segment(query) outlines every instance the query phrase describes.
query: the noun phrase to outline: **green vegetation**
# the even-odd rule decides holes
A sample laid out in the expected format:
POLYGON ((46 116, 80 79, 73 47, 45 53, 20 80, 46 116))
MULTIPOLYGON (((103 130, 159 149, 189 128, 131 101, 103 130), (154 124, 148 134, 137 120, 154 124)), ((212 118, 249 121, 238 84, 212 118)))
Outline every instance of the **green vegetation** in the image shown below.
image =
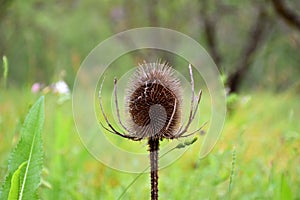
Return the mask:
MULTIPOLYGON (((298 122, 300 110, 297 96, 291 90, 281 94, 267 93, 259 91, 241 95, 235 103, 234 111, 229 114, 222 136, 210 155, 202 160, 198 160, 200 144, 197 140, 182 157, 170 166, 160 171, 160 199, 198 199, 209 198, 214 199, 227 198, 229 194, 230 177, 232 177, 231 194, 231 199, 289 199, 299 198, 300 172, 298 156, 300 152, 300 126, 298 122), (235 151, 236 157, 233 177, 231 176, 233 151, 235 151)), ((59 97, 49 93, 46 97, 45 112, 45 123, 43 134, 45 156, 44 161, 44 166, 47 170, 48 174, 43 173, 42 178, 51 184, 51 188, 43 186, 38 190, 42 199, 117 199, 137 175, 117 171, 109 168, 94 159, 85 149, 81 143, 74 127, 71 109, 71 101, 67 101, 63 104, 57 104, 59 97)), ((28 89, 22 92, 16 90, 3 91, 0 99, 1 119, 1 142, 0 150, 1 166, 0 176, 5 177, 7 155, 17 139, 23 117, 29 105, 36 98, 28 89), (18 99, 23 99, 20 103, 18 99)), ((143 174, 128 190, 122 199, 149 199, 148 187, 149 179, 148 174, 143 174)), ((200 108, 206 106, 202 104, 200 108)))
MULTIPOLYGON (((300 80, 300 33, 300 2, 296 0, 239 1, 235 0, 171 1, 138 1, 104 0, 100 2, 95 0, 64 0, 60 1, 20 0, 2 0, 0 4, 0 187, 0 199, 31 199, 37 195, 42 199, 105 199, 149 199, 149 175, 125 173, 110 168, 98 161, 85 149, 77 133, 73 119, 71 96, 75 76, 81 64, 90 51, 98 44, 116 33, 137 27, 156 26, 173 29, 188 35, 205 47, 218 66, 222 80, 228 89, 227 104, 228 111, 223 133, 212 152, 202 160, 198 159, 203 137, 198 135, 197 141, 191 140, 184 141, 178 148, 190 145, 188 151, 174 163, 159 171, 159 199, 272 199, 300 199, 300 167, 299 163, 300 147, 300 106, 299 102, 300 80), (58 82, 69 85, 65 94, 60 93, 55 87, 58 82), (45 114, 45 118, 43 131, 41 130, 45 114)), ((157 57, 168 60, 183 76, 188 77, 188 61, 167 52, 145 49, 131 52, 116 59, 105 72, 107 77, 103 91, 103 104, 109 119, 112 115, 109 98, 113 89, 113 77, 120 77, 143 60, 156 61, 157 57)), ((210 107, 210 99, 200 74, 195 73, 196 90, 203 89, 203 100, 200 104, 199 124, 209 121, 210 107)), ((136 147, 124 139, 119 145, 131 149, 136 147)), ((108 138, 117 141, 115 136, 107 133, 108 138)), ((100 117, 99 105, 95 105, 97 113, 100 117)), ((82 80, 89 82, 88 75, 82 80)), ((140 151, 147 151, 146 147, 140 151)))
POLYGON ((3 85, 5 89, 7 84, 8 69, 8 63, 6 55, 5 57, 4 55, 2 59, 3 61, 3 85))
POLYGON ((42 139, 41 134, 44 121, 44 97, 41 97, 33 106, 29 112, 24 122, 23 126, 21 130, 20 141, 12 152, 10 157, 8 161, 8 175, 4 184, 0 192, 0 199, 7 199, 11 200, 16 199, 22 200, 23 199, 37 199, 37 189, 40 183, 40 175, 42 170, 43 164, 42 165, 43 156, 42 139))

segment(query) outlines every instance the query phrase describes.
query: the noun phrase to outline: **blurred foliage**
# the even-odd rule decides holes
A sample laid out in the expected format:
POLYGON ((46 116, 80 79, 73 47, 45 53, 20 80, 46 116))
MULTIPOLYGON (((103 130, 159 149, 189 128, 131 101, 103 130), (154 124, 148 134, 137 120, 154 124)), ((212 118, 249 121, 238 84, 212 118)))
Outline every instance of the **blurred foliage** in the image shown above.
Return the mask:
MULTIPOLYGON (((234 104, 234 111, 227 118, 221 138, 209 156, 199 160, 200 144, 203 139, 201 136, 187 151, 182 157, 168 167, 160 170, 159 194, 161 199, 227 199, 231 191, 231 199, 298 199, 300 195, 300 168, 299 164, 300 142, 300 126, 299 122, 300 115, 299 98, 294 91, 290 90, 279 94, 274 94, 261 91, 239 95, 234 104), (234 159, 234 168, 232 163, 234 159)), ((43 131, 44 151, 44 165, 49 173, 43 174, 43 179, 51 184, 51 187, 42 186, 39 191, 41 199, 116 199, 138 174, 126 173, 109 168, 94 158, 81 143, 76 131, 71 110, 72 104, 70 100, 62 104, 58 104, 59 96, 49 92, 45 97, 46 101, 45 108, 45 123, 43 131)), ((16 145, 21 128, 20 124, 24 121, 25 115, 30 108, 29 102, 34 102, 41 94, 33 94, 28 90, 11 89, 3 92, 0 98, 0 139, 1 143, 0 148, 0 174, 1 182, 5 178, 8 154, 12 146, 16 145)), ((123 199, 149 199, 149 176, 146 172, 129 189, 123 199)), ((200 117, 207 119, 205 110, 209 105, 209 101, 202 101, 200 105, 200 117)), ((105 99, 104 106, 110 108, 110 101, 105 99)), ((148 151, 144 143, 140 143, 144 151, 148 151)), ((128 140, 122 140, 124 145, 128 144, 128 140)), ((107 92, 104 96, 109 96, 107 92)))
MULTIPOLYGON (((84 59, 92 49, 102 41, 114 34, 131 28, 149 26, 160 26, 180 31, 192 37, 209 50, 210 46, 206 35, 203 16, 203 11, 209 16, 216 28, 215 32, 216 46, 222 58, 219 67, 224 82, 236 68, 236 63, 240 58, 260 8, 264 6, 270 25, 260 45, 251 58, 250 68, 243 80, 241 94, 229 94, 227 101, 230 112, 220 141, 208 158, 198 161, 199 145, 194 145, 185 155, 166 170, 161 170, 160 195, 162 199, 227 199, 229 184, 232 199, 262 199, 299 198, 300 172, 299 161, 300 145, 299 120, 300 62, 300 32, 278 17, 268 0, 241 1, 233 0, 190 1, 186 0, 170 1, 163 1, 79 0, 45 1, 39 0, 0 0, 0 58, 6 55, 9 63, 9 71, 7 75, 7 90, 0 90, 0 176, 4 178, 9 148, 15 145, 20 135, 21 125, 30 106, 28 102, 34 102, 38 94, 32 94, 29 89, 34 82, 40 82, 47 86, 63 77, 72 86, 76 73, 84 59), (232 148, 235 148, 234 176, 232 168, 232 148)), ((74 127, 70 100, 59 102, 59 94, 43 91, 46 95, 44 144, 45 148, 45 166, 49 173, 42 178, 51 184, 40 191, 42 199, 99 199, 116 199, 134 178, 134 174, 121 173, 102 165, 92 157, 82 145, 74 127)), ((137 65, 137 61, 148 58, 135 59, 142 54, 134 53, 122 56, 112 63, 112 67, 122 65, 117 72, 113 67, 107 70, 112 77, 108 77, 107 81, 126 72, 128 68, 137 65)), ((148 184, 148 175, 143 175, 129 190, 124 199, 148 199, 148 187, 139 187, 148 184)), ((201 103, 201 120, 207 120, 210 107, 205 101, 201 103)), ((300 2, 296 0, 285 0, 291 9, 300 15, 300 2)), ((177 68, 188 65, 185 60, 177 58, 170 62, 177 68)), ((0 77, 3 78, 4 68, 0 67, 0 77)), ((107 84, 107 90, 111 90, 113 84, 107 84)), ((106 101, 104 104, 108 109, 111 102, 106 101)), ((195 79, 201 79, 200 74, 195 74, 195 79)), ((166 57, 172 57, 170 53, 165 53, 166 57)))
MULTIPOLYGON (((2 0, 0 6, 0 56, 7 55, 10 65, 10 71, 7 84, 15 86, 29 85, 37 81, 48 84, 53 81, 59 79, 62 71, 66 74, 65 80, 72 85, 76 72, 82 61, 97 44, 115 33, 135 27, 150 26, 160 26, 177 30, 187 34, 197 40, 206 47, 208 47, 205 35, 201 10, 205 1, 189 1, 185 0, 173 1, 138 1, 134 0, 125 2, 118 0, 107 1, 81 0, 48 1, 34 0, 18 0, 10 1, 2 0)), ((206 2, 205 11, 214 19, 217 30, 216 38, 218 42, 218 47, 223 59, 220 68, 226 75, 235 70, 235 63, 239 58, 253 20, 257 14, 259 7, 266 6, 268 13, 272 19, 272 25, 263 43, 255 55, 251 68, 243 82, 243 88, 266 88, 277 91, 293 86, 300 87, 298 79, 300 72, 300 59, 299 55, 300 45, 300 36, 299 32, 282 21, 274 12, 268 1, 242 1, 230 0, 222 1, 215 0, 206 2)), ((299 13, 300 3, 295 0, 289 0, 289 6, 299 13)), ((127 63, 137 63, 132 60, 127 63)))

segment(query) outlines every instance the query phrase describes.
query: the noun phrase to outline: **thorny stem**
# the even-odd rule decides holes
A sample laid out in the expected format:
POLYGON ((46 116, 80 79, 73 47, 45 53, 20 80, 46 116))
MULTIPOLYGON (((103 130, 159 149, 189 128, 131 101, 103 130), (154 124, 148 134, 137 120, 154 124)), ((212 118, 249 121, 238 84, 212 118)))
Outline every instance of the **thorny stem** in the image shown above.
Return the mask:
MULTIPOLYGON (((184 148, 191 145, 197 141, 197 137, 194 137, 192 140, 188 141, 189 140, 182 142, 184 143, 180 143, 176 146, 159 156, 159 159, 163 158, 166 155, 176 149, 179 149, 184 148)), ((118 198, 118 200, 120 200, 125 194, 131 186, 135 183, 138 178, 150 168, 150 166, 147 167, 139 174, 135 177, 132 181, 123 191, 118 198)))
POLYGON ((159 143, 159 139, 155 138, 150 138, 148 142, 150 154, 150 166, 151 172, 150 170, 151 180, 151 200, 158 200, 158 159, 159 143))

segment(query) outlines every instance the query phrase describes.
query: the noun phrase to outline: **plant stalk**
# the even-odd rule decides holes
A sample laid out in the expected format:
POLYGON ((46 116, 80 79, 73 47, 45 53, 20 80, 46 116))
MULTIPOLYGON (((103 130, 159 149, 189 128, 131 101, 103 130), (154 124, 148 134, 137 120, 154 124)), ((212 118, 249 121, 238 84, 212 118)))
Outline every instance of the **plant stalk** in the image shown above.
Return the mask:
POLYGON ((150 170, 151 182, 151 200, 158 200, 158 159, 159 143, 159 139, 155 138, 150 138, 148 142, 150 154, 150 170))

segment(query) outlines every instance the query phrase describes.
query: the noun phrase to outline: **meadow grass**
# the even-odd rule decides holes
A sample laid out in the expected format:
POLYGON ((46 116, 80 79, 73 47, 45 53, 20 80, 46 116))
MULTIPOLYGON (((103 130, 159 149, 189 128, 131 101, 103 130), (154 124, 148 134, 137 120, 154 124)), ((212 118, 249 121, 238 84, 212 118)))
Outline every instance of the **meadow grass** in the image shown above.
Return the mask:
MULTIPOLYGON (((217 144, 211 153, 203 159, 199 160, 199 154, 201 142, 197 141, 183 156, 168 167, 161 169, 159 173, 159 195, 160 199, 285 199, 296 199, 300 197, 300 157, 300 123, 296 120, 300 118, 299 98, 292 90, 284 93, 278 94, 263 92, 252 92, 246 95, 239 95, 238 99, 230 106, 223 132, 217 144), (232 168, 232 155, 234 148, 236 158, 233 172, 232 168), (229 192, 230 176, 232 181, 230 196, 229 192)), ((50 183, 50 187, 43 184, 39 191, 41 199, 116 199, 138 174, 126 173, 111 169, 98 161, 84 148, 76 131, 72 114, 71 99, 62 104, 57 104, 59 97, 53 94, 46 94, 45 99, 45 124, 42 135, 44 143, 44 150, 45 154, 43 180, 50 183)), ((31 94, 29 89, 12 89, 0 91, 0 176, 3 181, 6 173, 7 161, 9 152, 18 140, 20 129, 25 116, 31 105, 38 98, 40 94, 31 94)), ((143 174, 129 189, 122 199, 149 199, 149 174, 143 174)), ((109 103, 105 102, 106 108, 109 103)))

